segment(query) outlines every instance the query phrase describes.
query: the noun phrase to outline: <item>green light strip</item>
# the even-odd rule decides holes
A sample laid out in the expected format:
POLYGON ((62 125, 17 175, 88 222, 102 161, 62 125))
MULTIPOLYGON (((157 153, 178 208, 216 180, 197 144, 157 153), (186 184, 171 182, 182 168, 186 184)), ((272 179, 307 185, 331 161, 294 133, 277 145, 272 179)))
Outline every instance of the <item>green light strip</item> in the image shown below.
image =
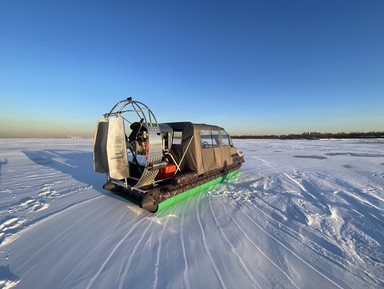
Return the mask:
POLYGON ((180 201, 198 193, 207 188, 211 186, 219 183, 231 177, 236 174, 239 171, 237 170, 234 171, 229 173, 218 178, 212 180, 199 186, 193 188, 175 196, 168 199, 158 205, 158 211, 160 211, 167 207, 168 207, 180 201))

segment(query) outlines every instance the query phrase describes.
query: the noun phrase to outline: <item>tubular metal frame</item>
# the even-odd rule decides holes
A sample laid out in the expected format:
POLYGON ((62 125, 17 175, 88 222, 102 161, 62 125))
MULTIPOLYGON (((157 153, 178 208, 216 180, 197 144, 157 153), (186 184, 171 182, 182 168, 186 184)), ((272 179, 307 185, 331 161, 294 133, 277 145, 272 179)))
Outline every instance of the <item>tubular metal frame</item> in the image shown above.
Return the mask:
MULTIPOLYGON (((154 164, 161 162, 163 159, 163 153, 161 133, 160 127, 154 114, 146 105, 141 102, 132 100, 132 98, 128 98, 125 100, 119 101, 110 111, 109 113, 104 114, 104 118, 108 119, 111 117, 122 117, 129 125, 136 121, 131 121, 126 115, 130 113, 137 116, 139 120, 144 119, 144 123, 142 125, 147 129, 148 135, 148 155, 146 155, 147 163, 139 179, 131 177, 131 179, 138 182, 133 186, 129 186, 127 178, 123 181, 113 179, 107 176, 112 182, 121 186, 123 183, 126 188, 130 187, 136 189, 146 186, 155 184, 155 177, 157 176, 159 169, 149 169, 148 166, 154 164)), ((134 157, 136 157, 135 152, 131 151, 134 157)))

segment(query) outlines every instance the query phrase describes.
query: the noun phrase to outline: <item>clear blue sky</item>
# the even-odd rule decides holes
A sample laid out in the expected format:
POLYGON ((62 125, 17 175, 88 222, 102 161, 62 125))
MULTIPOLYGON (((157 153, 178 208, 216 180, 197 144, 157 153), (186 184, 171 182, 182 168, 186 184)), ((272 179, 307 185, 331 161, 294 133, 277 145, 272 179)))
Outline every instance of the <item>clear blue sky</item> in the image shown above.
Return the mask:
POLYGON ((384 0, 335 0, 331 1, 315 0, 221 1, 217 0, 171 1, 96 1, 0 0, 0 136, 42 136, 93 135, 97 120, 118 101, 130 96, 147 104, 154 112, 160 122, 183 121, 203 122, 223 126, 232 134, 300 133, 306 131, 384 131, 384 0))

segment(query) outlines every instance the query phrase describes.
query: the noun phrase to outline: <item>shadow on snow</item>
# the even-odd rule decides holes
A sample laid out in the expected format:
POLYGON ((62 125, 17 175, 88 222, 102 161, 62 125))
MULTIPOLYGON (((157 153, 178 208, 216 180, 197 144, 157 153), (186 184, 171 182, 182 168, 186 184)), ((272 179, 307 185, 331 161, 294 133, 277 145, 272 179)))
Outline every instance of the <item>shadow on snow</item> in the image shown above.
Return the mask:
POLYGON ((87 152, 79 150, 68 150, 55 149, 51 150, 39 150, 35 151, 25 150, 23 152, 26 156, 36 164, 46 166, 71 176, 80 182, 93 187, 96 190, 104 195, 117 199, 122 200, 124 199, 103 189, 102 187, 105 182, 105 176, 102 174, 94 172, 93 165, 93 156, 92 152, 87 152))

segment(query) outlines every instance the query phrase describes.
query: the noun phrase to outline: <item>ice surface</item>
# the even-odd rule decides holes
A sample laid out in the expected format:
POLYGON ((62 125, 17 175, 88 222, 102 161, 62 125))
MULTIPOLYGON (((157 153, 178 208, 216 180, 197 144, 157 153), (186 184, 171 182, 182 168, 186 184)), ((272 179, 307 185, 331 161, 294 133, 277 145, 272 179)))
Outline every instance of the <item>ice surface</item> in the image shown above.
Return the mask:
POLYGON ((235 140, 235 145, 246 154, 246 161, 236 176, 201 193, 155 214, 144 211, 124 199, 103 190, 104 175, 92 172, 92 140, 44 139, 2 139, 0 146, 0 288, 187 288, 384 288, 384 142, 380 140, 235 140))

